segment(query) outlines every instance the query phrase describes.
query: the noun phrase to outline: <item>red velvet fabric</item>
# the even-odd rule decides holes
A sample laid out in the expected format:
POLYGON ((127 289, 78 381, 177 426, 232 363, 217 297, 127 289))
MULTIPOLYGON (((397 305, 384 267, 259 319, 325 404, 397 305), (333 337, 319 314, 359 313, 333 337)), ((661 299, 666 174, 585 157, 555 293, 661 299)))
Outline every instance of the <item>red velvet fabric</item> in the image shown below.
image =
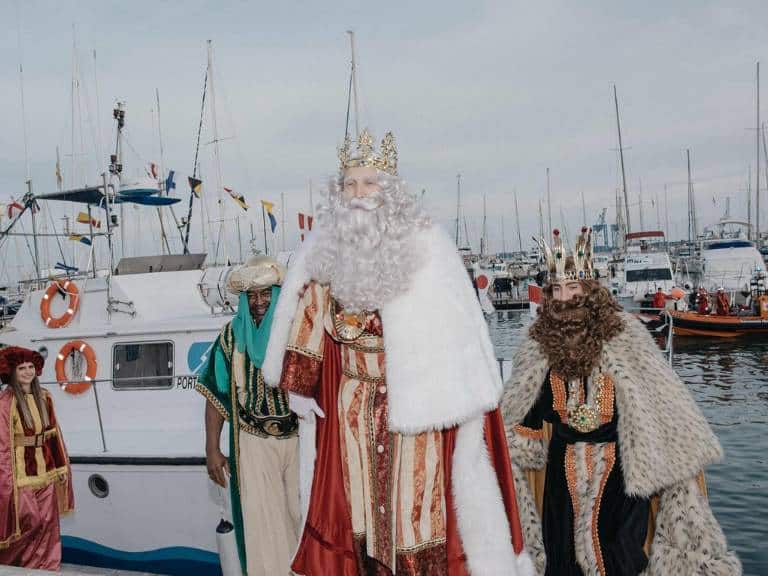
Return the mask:
MULTIPOLYGON (((351 520, 343 484, 337 404, 341 377, 340 346, 326 333, 324 346, 325 351, 320 388, 315 398, 327 417, 317 421, 317 453, 311 498, 306 523, 292 567, 293 572, 308 576, 357 576, 363 573, 357 561, 352 533, 351 520)), ((485 436, 491 461, 497 473, 512 534, 513 544, 516 554, 522 550, 523 544, 514 485, 502 418, 498 409, 485 416, 485 436)), ((451 481, 451 476, 456 437, 456 427, 443 431, 444 479, 445 485, 448 576, 469 576, 457 524, 451 481)))

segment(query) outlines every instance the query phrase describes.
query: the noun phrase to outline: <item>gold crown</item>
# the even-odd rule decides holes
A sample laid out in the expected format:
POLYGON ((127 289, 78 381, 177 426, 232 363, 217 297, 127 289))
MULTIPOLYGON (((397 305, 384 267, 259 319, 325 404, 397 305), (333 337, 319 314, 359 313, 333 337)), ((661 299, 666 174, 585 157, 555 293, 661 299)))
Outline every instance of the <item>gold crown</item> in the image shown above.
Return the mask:
POLYGON ((538 239, 534 238, 540 247, 543 254, 549 275, 548 279, 549 283, 570 280, 582 280, 594 278, 594 274, 592 258, 591 228, 584 227, 577 239, 574 252, 570 255, 566 253, 561 235, 558 229, 553 230, 553 240, 551 249, 543 238, 538 239))
POLYGON ((381 142, 379 153, 374 150, 374 140, 368 129, 364 129, 356 143, 356 153, 351 153, 352 140, 346 135, 343 146, 339 147, 338 154, 341 164, 341 170, 352 167, 374 167, 393 176, 397 176, 397 168, 398 156, 395 144, 395 139, 392 132, 387 132, 381 142))

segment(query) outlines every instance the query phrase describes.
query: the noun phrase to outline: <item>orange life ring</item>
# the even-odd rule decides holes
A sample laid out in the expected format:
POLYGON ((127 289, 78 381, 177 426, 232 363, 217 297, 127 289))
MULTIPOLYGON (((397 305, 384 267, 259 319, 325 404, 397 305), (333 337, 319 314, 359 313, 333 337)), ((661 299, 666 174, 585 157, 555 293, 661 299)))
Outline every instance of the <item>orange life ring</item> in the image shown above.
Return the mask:
POLYGON ((55 280, 49 286, 43 296, 40 306, 40 311, 41 317, 46 326, 50 328, 58 328, 66 326, 72 319, 78 310, 79 304, 79 291, 75 283, 69 280, 55 280), (51 303, 54 295, 61 290, 69 296, 69 304, 63 315, 54 318, 51 313, 51 303))
POLYGON ((56 377, 63 390, 68 393, 75 394, 79 394, 88 390, 96 376, 97 370, 97 363, 95 354, 92 348, 85 342, 81 340, 73 340, 64 345, 58 353, 55 366, 56 377), (86 373, 83 381, 77 382, 71 382, 66 374, 65 367, 66 358, 74 351, 78 352, 84 356, 86 360, 86 373))

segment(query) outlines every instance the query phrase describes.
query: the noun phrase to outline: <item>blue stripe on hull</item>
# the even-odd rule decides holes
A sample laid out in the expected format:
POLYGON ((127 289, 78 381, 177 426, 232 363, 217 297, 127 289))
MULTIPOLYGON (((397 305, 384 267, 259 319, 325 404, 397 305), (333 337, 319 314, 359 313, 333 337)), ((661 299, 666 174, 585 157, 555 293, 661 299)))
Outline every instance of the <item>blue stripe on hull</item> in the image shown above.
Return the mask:
POLYGON ((184 547, 172 547, 140 552, 127 552, 107 547, 91 541, 72 536, 62 536, 62 558, 65 563, 84 565, 115 569, 138 571, 173 576, 222 576, 218 554, 200 549, 184 547))

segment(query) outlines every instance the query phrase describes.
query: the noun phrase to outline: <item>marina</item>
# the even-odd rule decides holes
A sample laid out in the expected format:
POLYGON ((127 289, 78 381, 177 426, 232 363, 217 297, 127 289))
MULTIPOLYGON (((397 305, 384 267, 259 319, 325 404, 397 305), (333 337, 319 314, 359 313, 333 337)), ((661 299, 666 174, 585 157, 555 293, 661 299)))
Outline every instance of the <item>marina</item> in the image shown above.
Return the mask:
MULTIPOLYGON (((321 213, 319 198, 327 199, 335 185, 345 187, 343 169, 381 167, 344 165, 351 141, 359 144, 388 90, 389 43, 365 26, 364 99, 359 94, 357 36, 347 29, 349 62, 337 35, 322 48, 287 46, 276 30, 261 30, 266 44, 253 48, 245 22, 220 24, 217 43, 192 36, 171 62, 162 57, 162 42, 136 52, 158 69, 131 68, 122 79, 119 68, 133 60, 110 52, 108 69, 78 43, 113 43, 72 25, 70 67, 55 70, 57 81, 71 75, 67 97, 43 104, 41 81, 25 79, 22 20, 17 16, 18 58, 13 72, 20 103, 8 104, 7 117, 21 117, 21 127, 8 131, 19 151, 0 142, 0 349, 19 346, 40 354, 45 361, 38 384, 50 394, 71 465, 75 510, 61 517, 62 575, 230 576, 220 534, 234 532, 231 492, 212 481, 207 459, 207 408, 215 404, 198 392, 222 329, 243 310, 228 286, 233 274, 255 256, 270 256, 290 271, 321 213), (39 148, 29 146, 29 125, 53 110, 58 117, 36 132, 39 148), (183 62, 183 86, 167 72, 183 62), (226 35, 235 26, 247 52, 226 35)), ((749 576, 768 574, 767 527, 760 514, 768 505, 768 469, 764 440, 768 431, 768 150, 760 103, 760 64, 747 58, 733 65, 727 85, 730 105, 709 103, 709 111, 684 119, 697 130, 672 125, 668 118, 697 109, 690 101, 670 97, 669 109, 660 104, 667 87, 647 99, 630 73, 610 82, 600 75, 602 101, 593 94, 579 103, 591 116, 547 96, 546 105, 518 98, 520 83, 506 88, 502 98, 537 116, 506 119, 507 106, 491 101, 498 70, 482 72, 476 92, 457 88, 454 70, 430 87, 435 94, 446 93, 446 111, 421 93, 407 103, 399 92, 392 109, 380 108, 405 125, 402 169, 409 194, 459 255, 492 341, 484 356, 506 381, 515 374, 514 355, 539 311, 553 273, 552 258, 590 261, 572 280, 595 280, 621 308, 639 318, 695 400, 724 449, 725 458, 704 470, 712 511, 749 576), (747 136, 716 125, 714 109, 735 124, 750 119, 747 136), (671 140, 649 150, 666 126, 651 120, 651 114, 666 118, 671 140), (554 121, 547 142, 533 122, 554 121), (458 119, 458 109, 483 115, 478 125, 471 115, 458 119), (551 238, 562 243, 555 256, 548 253, 551 238), (720 137, 733 155, 711 143, 720 137), (492 114, 477 109, 486 100, 492 114), (573 134, 589 133, 576 144, 573 134)), ((483 25, 497 31, 462 69, 465 75, 492 53, 519 53, 491 19, 483 25)), ((368 335, 366 324, 334 303, 334 330, 368 335)), ((398 52, 409 92, 428 74, 413 65, 411 52, 398 52)), ((225 457, 239 441, 226 424, 219 442, 225 457)), ((456 288, 446 276, 435 275, 429 288, 438 294, 456 288)), ((0 566, 0 576, 37 576, 48 572, 0 566)), ((390 139, 386 169, 397 179, 398 152, 390 139)), ((456 18, 440 34, 476 16, 449 5, 456 18)), ((379 375, 365 375, 385 395, 383 360, 379 375)), ((429 49, 441 54, 457 41, 443 38, 429 49)), ((412 250, 419 265, 430 247, 426 240, 412 250)), ((508 7, 494 6, 506 23, 519 20, 508 7)), ((453 317, 433 322, 442 337, 453 317)), ((402 34, 418 48, 419 35, 405 28, 402 34)), ((168 21, 183 17, 158 6, 168 21)), ((337 25, 319 12, 314 16, 328 27, 337 25)), ((413 325, 425 310, 408 310, 413 325)), ((385 337, 372 351, 383 358, 385 337)), ((453 51, 450 62, 463 62, 462 53, 453 51)), ((49 61, 37 53, 37 67, 49 61)))

